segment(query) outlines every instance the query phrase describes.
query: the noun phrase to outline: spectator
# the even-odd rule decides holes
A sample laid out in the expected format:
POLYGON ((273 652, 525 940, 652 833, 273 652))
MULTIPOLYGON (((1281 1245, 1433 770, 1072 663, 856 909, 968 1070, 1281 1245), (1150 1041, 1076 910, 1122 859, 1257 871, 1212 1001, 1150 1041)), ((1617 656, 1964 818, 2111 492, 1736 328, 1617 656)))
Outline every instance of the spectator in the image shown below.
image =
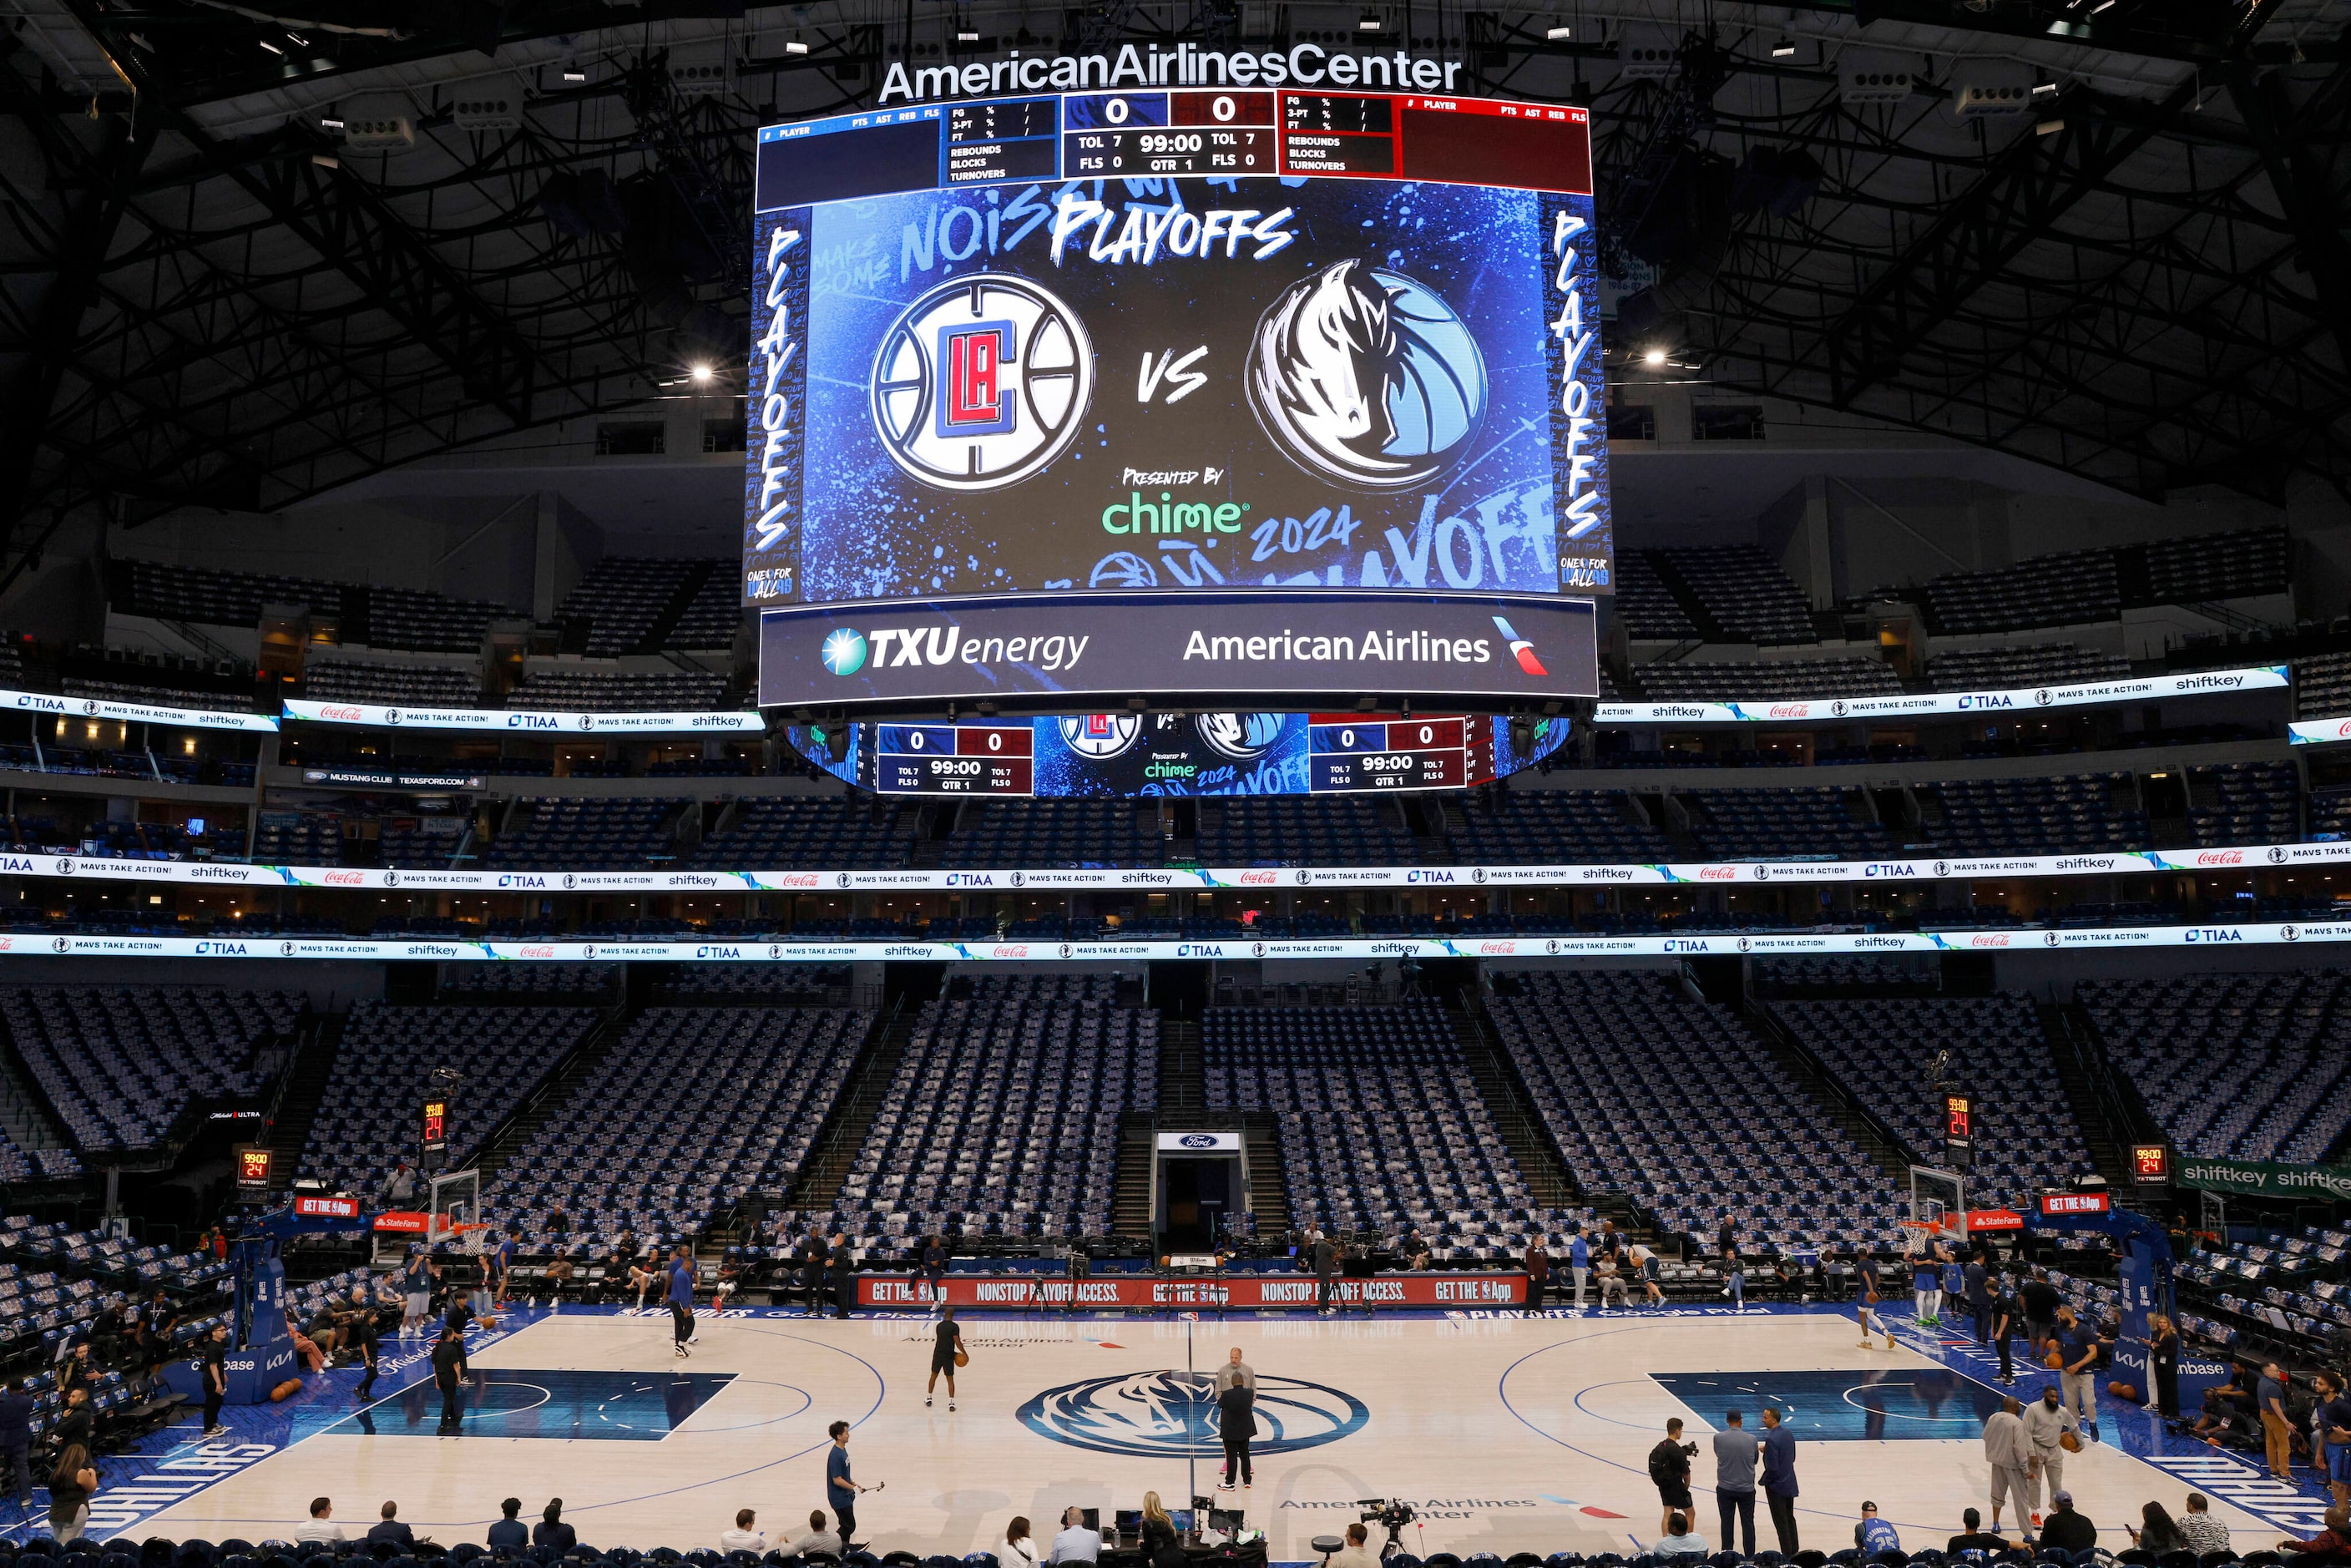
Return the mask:
POLYGON ((1743 1264, 1734 1246, 1726 1252, 1722 1265, 1724 1281, 1723 1294, 1732 1301, 1734 1312, 1743 1312, 1743 1291, 1745 1281, 1743 1264))
POLYGON ((1703 1535, 1692 1530, 1690 1514, 1677 1511, 1670 1514, 1666 1522, 1666 1534, 1653 1547, 1653 1555, 1659 1557, 1679 1557, 1704 1558, 1709 1552, 1703 1535))
MULTIPOLYGON (((2337 1374, 2321 1373, 2313 1377, 2318 1395, 2313 1412, 2314 1456, 2324 1455, 2323 1463, 2335 1503, 2351 1503, 2351 1395, 2346 1395, 2344 1379, 2337 1374)), ((0 1411, 5 1411, 5 1401, 0 1401, 0 1411)), ((5 1427, 5 1417, 0 1417, 0 1427, 5 1427)))
POLYGON ((1003 1551, 998 1554, 1003 1568, 1033 1568, 1038 1560, 1036 1547, 1030 1536, 1030 1523, 1026 1516, 1013 1516, 1008 1526, 1003 1551))
POLYGON ((529 1546, 529 1530, 521 1524, 518 1518, 521 1502, 518 1498, 509 1497, 501 1502, 502 1518, 489 1526, 486 1542, 491 1549, 509 1549, 518 1552, 529 1546))
POLYGON ((2069 1490, 2060 1490, 2054 1492, 2052 1500, 2053 1510, 2042 1529, 2039 1543, 2042 1547, 2077 1552, 2091 1551, 2096 1544, 2096 1530, 2093 1521, 2074 1510, 2073 1497, 2069 1490))
POLYGON ((1524 1258, 1524 1266, 1528 1279, 1528 1308, 1531 1312, 1541 1308, 1550 1272, 1550 1260, 1540 1235, 1529 1235, 1524 1258))
POLYGON ((11 1378, 0 1396, 0 1471, 10 1479, 21 1511, 31 1506, 33 1488, 28 1457, 31 1442, 30 1424, 36 1409, 36 1401, 25 1393, 22 1378, 11 1378))
POLYGON ((1360 1521, 1349 1524, 1345 1532, 1346 1545, 1329 1559, 1331 1568, 1379 1568, 1380 1559, 1367 1548, 1368 1533, 1365 1526, 1360 1521))
POLYGON ((397 1519, 397 1503, 387 1500, 381 1507, 379 1522, 368 1531, 366 1540, 371 1542, 387 1542, 404 1547, 413 1544, 414 1537, 410 1526, 397 1519))
POLYGON ((1689 1485, 1691 1475, 1691 1457, 1696 1453, 1696 1445, 1682 1441, 1683 1422, 1677 1416, 1667 1421, 1665 1438, 1653 1448, 1647 1459, 1650 1476, 1661 1497, 1660 1534, 1667 1533, 1668 1525, 1677 1513, 1694 1509, 1689 1485))
POLYGON ((719 1538, 719 1549, 728 1552, 742 1551, 763 1554, 769 1549, 767 1538, 755 1531, 756 1516, 755 1511, 747 1508, 737 1511, 733 1529, 721 1531, 719 1538))
POLYGON ((1900 1551, 1899 1534, 1890 1521, 1883 1520, 1874 1500, 1865 1500, 1861 1506, 1861 1515, 1853 1531, 1855 1546, 1866 1557, 1884 1552, 1900 1551))
MULTIPOLYGON (((77 1386, 65 1395, 65 1407, 53 1427, 49 1437, 58 1449, 78 1445, 87 1448, 94 1443, 95 1421, 87 1388, 77 1386)), ((210 1381, 215 1363, 208 1356, 206 1363, 208 1420, 217 1419, 217 1403, 212 1393, 210 1381)), ((223 1431, 214 1425, 202 1434, 209 1438, 223 1436, 223 1431)))
POLYGON ((2256 1394, 2256 1406, 2263 1430, 2268 1466, 2273 1478, 2292 1485, 2291 1455, 2293 1427, 2284 1404, 2289 1375, 2274 1362, 2263 1365, 2256 1394))
POLYGON ((1725 1551, 1731 1551, 1735 1532, 1743 1540, 1742 1553, 1751 1558, 1755 1551, 1755 1491, 1761 1445, 1757 1437, 1744 1429, 1741 1412, 1734 1408, 1726 1413, 1724 1428, 1715 1433, 1712 1441, 1718 1469, 1716 1488, 1725 1551))
POLYGON ((2064 1485, 2064 1437, 2073 1431, 2072 1419, 2061 1406, 2055 1386, 2044 1386, 2042 1398, 2024 1408, 2023 1423, 2031 1451, 2032 1502, 2031 1523, 2037 1528, 2043 1521, 2041 1499, 2060 1491, 2064 1485))
POLYGON ((1962 1520, 1965 1529, 1963 1533, 1949 1538, 1946 1548, 1948 1554, 1954 1555, 1971 1551, 1978 1551, 1991 1554, 2008 1550, 2010 1543, 1999 1534, 1996 1523, 1992 1531, 1986 1532, 1981 1528, 1981 1516, 1978 1510, 1970 1507, 1963 1511, 1962 1520))
POLYGON ((1604 1251, 1595 1256, 1593 1267, 1593 1273, 1599 1293, 1602 1309, 1607 1308, 1612 1293, 1620 1305, 1629 1306, 1629 1299, 1625 1283, 1619 1271, 1615 1255, 1613 1251, 1604 1251))
POLYGON ((2011 1396, 2003 1400, 2001 1409, 1986 1419, 1984 1430, 1985 1456, 1991 1477, 1990 1490, 1993 1532, 1998 1533, 2003 1505, 2012 1501, 2021 1522, 2031 1520, 2038 1511, 2032 1473, 2032 1445, 2027 1434, 2020 1403, 2011 1396))
POLYGON ((2167 1552, 2187 1549, 2188 1542, 2180 1529, 2159 1502, 2151 1500, 2143 1506, 2141 1526, 2126 1528, 2135 1545, 2158 1555, 2167 1552))
POLYGON ((830 1261, 831 1281, 836 1318, 846 1321, 851 1318, 855 1299, 854 1260, 852 1252, 845 1233, 836 1233, 832 1239, 832 1250, 830 1261))
POLYGON ((332 1507, 330 1498, 320 1496, 313 1500, 309 1506, 308 1519, 297 1529, 294 1539, 298 1543, 325 1542, 340 1542, 349 1539, 344 1528, 331 1520, 332 1507))
POLYGON ((533 1528, 531 1543, 535 1546, 552 1546, 559 1555, 567 1553, 577 1544, 577 1531, 561 1519, 562 1500, 559 1497, 551 1499, 543 1511, 541 1522, 533 1528))
POLYGON ((2156 1312, 2148 1317, 2148 1363, 2151 1385, 2144 1408, 2158 1413, 2167 1420, 2179 1419, 2178 1371, 2181 1339, 2169 1317, 2156 1312))
POLYGON ((1761 1441, 1763 1459, 1762 1486, 1782 1556, 1792 1559, 1801 1548, 1795 1514, 1795 1500, 1799 1494, 1795 1468, 1796 1442, 1792 1432, 1782 1426, 1777 1408, 1767 1406, 1761 1411, 1765 1432, 1761 1441))
POLYGON ((2068 1412, 2075 1417, 2077 1430, 2091 1441, 2097 1441, 2095 1370, 2100 1347, 2096 1332, 2080 1321, 2070 1305, 2060 1305, 2055 1340, 2062 1359, 2061 1376, 2063 1401, 2068 1412))
POLYGON ((99 1488, 98 1475, 88 1448, 78 1442, 64 1446, 49 1483, 50 1500, 48 1513, 51 1537, 61 1545, 81 1539, 89 1516, 89 1500, 99 1488))
POLYGON ((1098 1562, 1101 1552, 1101 1535, 1084 1525, 1082 1510, 1072 1506, 1065 1510, 1062 1519, 1063 1528, 1056 1537, 1047 1559, 1048 1564, 1098 1562))
POLYGON ((2024 1313, 2029 1348, 2036 1363, 2044 1357, 2046 1346, 2053 1334, 2060 1307, 2060 1299, 2056 1291, 2047 1281, 2044 1270, 2036 1267, 2019 1292, 2024 1313))
POLYGON ((1991 1303, 1991 1338, 2000 1360, 2002 1386, 2012 1386, 2015 1381, 2012 1348, 2014 1336, 2022 1324, 2022 1307, 2010 1279, 2002 1275, 1991 1303))
POLYGON ((1991 1288, 1990 1276, 1981 1255, 1970 1257, 1961 1270, 1961 1293, 1970 1314, 1975 1340, 1980 1348, 1991 1343, 1995 1299, 1991 1288))
POLYGON ((1579 1312, 1584 1307, 1584 1293, 1590 1270, 1591 1252, 1589 1246, 1580 1229, 1571 1235, 1569 1246, 1569 1266, 1573 1283, 1574 1296, 1573 1305, 1579 1312))
MULTIPOLYGON (((2277 1550, 2306 1555, 2314 1559, 2332 1561, 2351 1559, 2351 1508, 2337 1502, 2325 1512, 2325 1521, 2328 1528, 2318 1535, 2305 1540, 2283 1539, 2279 1542, 2277 1550)), ((68 1538, 58 1535, 60 1542, 68 1538)))
POLYGON ((2210 1513, 2209 1500, 2202 1493, 2190 1491, 2185 1499, 2185 1511, 2176 1522, 2189 1548, 2201 1554, 2213 1552, 2230 1552, 2233 1551, 2230 1531, 2210 1513))
POLYGON ((838 1557, 843 1553, 841 1535, 829 1527, 827 1514, 820 1510, 810 1512, 808 1533, 781 1548, 786 1556, 805 1556, 812 1552, 825 1552, 838 1557))

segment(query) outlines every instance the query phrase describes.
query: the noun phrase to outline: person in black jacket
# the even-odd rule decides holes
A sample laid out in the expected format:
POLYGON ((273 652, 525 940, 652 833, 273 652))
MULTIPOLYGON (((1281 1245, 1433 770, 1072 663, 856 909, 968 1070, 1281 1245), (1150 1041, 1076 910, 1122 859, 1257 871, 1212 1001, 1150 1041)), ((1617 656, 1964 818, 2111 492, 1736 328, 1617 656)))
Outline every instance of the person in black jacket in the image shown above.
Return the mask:
POLYGON ((1257 1429, 1253 1413, 1254 1396, 1253 1374, 1249 1377, 1234 1376, 1217 1396, 1219 1425, 1225 1457, 1222 1477, 1217 1490, 1227 1491, 1254 1486, 1250 1444, 1257 1429))
POLYGON ((1667 1420, 1665 1438, 1653 1448, 1647 1459, 1651 1479, 1659 1490, 1663 1511, 1659 1534, 1669 1533, 1668 1524, 1676 1512, 1694 1515, 1694 1503, 1690 1490, 1691 1458, 1697 1450, 1697 1445, 1683 1441, 1683 1421, 1677 1417, 1667 1420))
POLYGON ((493 1549, 518 1551, 529 1543, 529 1531, 518 1520, 520 1499, 509 1497, 501 1503, 502 1518, 489 1526, 486 1537, 487 1545, 493 1549))
POLYGON ((1337 1263, 1337 1249, 1327 1234, 1317 1229, 1311 1250, 1311 1260, 1317 1281, 1316 1306, 1319 1312, 1328 1315, 1332 1310, 1332 1278, 1337 1263))
POLYGON ((30 1423, 36 1408, 36 1401, 24 1392, 22 1378, 8 1381, 5 1394, 0 1392, 0 1468, 12 1480, 20 1509, 29 1508, 32 1500, 32 1479, 28 1457, 32 1438, 30 1423))
POLYGON ((442 1395, 440 1431, 444 1436, 458 1432, 462 1416, 460 1392, 463 1381, 469 1372, 461 1330, 453 1324, 444 1328, 442 1334, 432 1354, 435 1382, 442 1395))
POLYGON ((2061 1490, 2054 1493, 2053 1500, 2053 1511, 2045 1518, 2039 1539, 2042 1547, 2079 1552, 2090 1550, 2096 1545, 2096 1527, 2087 1517, 2075 1510, 2071 1491, 2061 1490))
POLYGON ((926 1239, 922 1248, 918 1262, 919 1276, 929 1287, 929 1300, 935 1308, 944 1302, 943 1283, 949 1266, 949 1254, 942 1237, 935 1234, 926 1239))
POLYGON ((2157 1411, 2166 1419, 2176 1420, 2179 1418, 2179 1372, 2180 1339, 2169 1318, 2162 1314, 2151 1314, 2148 1319, 2148 1361, 2153 1386, 2146 1402, 2147 1407, 2157 1411))
POLYGON ((559 1553, 568 1553, 577 1543, 577 1531, 561 1519, 562 1499, 554 1497, 543 1510, 542 1521, 532 1529, 533 1545, 552 1547, 559 1553))
POLYGON ((825 1283, 825 1273, 830 1249, 820 1230, 812 1224, 810 1231, 800 1241, 795 1254, 799 1281, 806 1290, 808 1309, 810 1315, 821 1315, 825 1283))
POLYGON ((400 1546, 412 1546, 414 1541, 413 1532, 410 1526, 397 1519, 397 1503, 387 1500, 381 1507, 379 1523, 369 1530, 365 1539, 370 1542, 389 1542, 400 1546))
POLYGON ((831 1281, 837 1318, 846 1320, 851 1317, 854 1301, 854 1261, 845 1233, 836 1233, 832 1239, 831 1264, 831 1281))

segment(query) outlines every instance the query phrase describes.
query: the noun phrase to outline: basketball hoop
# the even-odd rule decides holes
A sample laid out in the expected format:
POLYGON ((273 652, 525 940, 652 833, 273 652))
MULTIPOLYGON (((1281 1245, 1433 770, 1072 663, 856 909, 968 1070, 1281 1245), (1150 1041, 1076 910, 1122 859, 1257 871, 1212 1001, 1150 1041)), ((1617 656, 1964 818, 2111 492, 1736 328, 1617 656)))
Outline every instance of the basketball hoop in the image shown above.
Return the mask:
POLYGON ((478 1256, 483 1249, 484 1234, 489 1228, 486 1223, 457 1221, 444 1225, 436 1223, 428 1228, 427 1239, 429 1243, 451 1242, 461 1251, 478 1256))

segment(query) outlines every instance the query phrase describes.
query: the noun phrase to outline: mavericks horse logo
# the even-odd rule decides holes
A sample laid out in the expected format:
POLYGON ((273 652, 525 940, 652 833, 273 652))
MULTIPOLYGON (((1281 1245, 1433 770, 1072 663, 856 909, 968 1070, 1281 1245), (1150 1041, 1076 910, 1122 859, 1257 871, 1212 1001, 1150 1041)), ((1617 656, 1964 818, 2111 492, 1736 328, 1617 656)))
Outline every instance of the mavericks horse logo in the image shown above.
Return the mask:
MULTIPOLYGON (((1019 1407, 1018 1417, 1030 1430, 1056 1441, 1097 1452, 1146 1458, 1195 1456, 1222 1458, 1221 1438, 1213 1374, 1159 1369, 1092 1378, 1043 1391, 1019 1407)), ((1329 1386, 1290 1378, 1259 1375, 1254 1408, 1258 1431, 1252 1446, 1257 1454, 1276 1454, 1332 1443, 1359 1430, 1368 1419, 1368 1408, 1353 1396, 1329 1386)))

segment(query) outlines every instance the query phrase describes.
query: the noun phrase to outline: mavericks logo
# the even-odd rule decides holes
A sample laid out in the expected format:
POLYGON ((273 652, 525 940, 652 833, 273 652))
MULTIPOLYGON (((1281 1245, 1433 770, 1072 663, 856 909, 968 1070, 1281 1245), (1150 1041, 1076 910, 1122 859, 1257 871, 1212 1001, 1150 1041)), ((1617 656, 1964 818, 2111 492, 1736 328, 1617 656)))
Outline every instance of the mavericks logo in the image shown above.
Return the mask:
MULTIPOLYGON (((1092 1451, 1144 1458, 1222 1455, 1219 1424, 1212 1374, 1152 1370, 1088 1379, 1044 1391, 1019 1406, 1018 1419, 1040 1436, 1092 1451)), ((1259 1454, 1276 1454, 1329 1444, 1357 1432, 1368 1419, 1368 1408, 1353 1396, 1324 1385, 1290 1378, 1259 1375, 1254 1410, 1259 1431, 1253 1446, 1259 1454)))

